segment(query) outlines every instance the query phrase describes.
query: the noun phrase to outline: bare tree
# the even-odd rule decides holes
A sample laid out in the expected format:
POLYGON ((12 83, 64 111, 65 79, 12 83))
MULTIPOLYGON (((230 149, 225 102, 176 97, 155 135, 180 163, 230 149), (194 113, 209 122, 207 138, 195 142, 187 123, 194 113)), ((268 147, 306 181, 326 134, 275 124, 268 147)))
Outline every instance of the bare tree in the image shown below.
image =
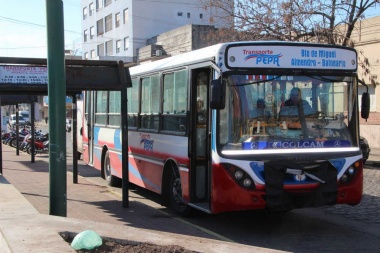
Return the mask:
MULTIPOLYGON (((207 40, 211 44, 218 42, 246 40, 273 40, 314 42, 355 47, 354 42, 350 39, 357 21, 364 18, 367 10, 375 7, 379 4, 380 0, 333 0, 329 1, 321 0, 201 0, 205 9, 218 9, 222 10, 223 16, 214 16, 213 19, 224 19, 234 24, 230 27, 210 31, 207 36, 207 40)), ((362 56, 361 65, 368 71, 369 66, 368 59, 362 56)))

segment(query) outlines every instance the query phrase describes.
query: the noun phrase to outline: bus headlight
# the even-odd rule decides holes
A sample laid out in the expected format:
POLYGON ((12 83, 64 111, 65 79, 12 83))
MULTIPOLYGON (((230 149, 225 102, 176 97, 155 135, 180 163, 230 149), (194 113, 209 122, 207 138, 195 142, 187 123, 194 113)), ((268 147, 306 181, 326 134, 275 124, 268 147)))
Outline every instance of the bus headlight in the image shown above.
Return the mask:
POLYGON ((235 166, 231 164, 221 164, 228 172, 228 173, 234 181, 242 187, 246 189, 254 189, 255 187, 254 182, 247 172, 246 172, 240 168, 235 166))
POLYGON ((239 170, 234 173, 236 179, 238 180, 242 179, 244 174, 243 173, 243 172, 239 170))
POLYGON ((246 178, 245 180, 244 178, 243 184, 245 187, 250 188, 252 184, 252 183, 251 179, 246 178))
POLYGON ((339 183, 346 184, 350 182, 351 182, 355 175, 357 170, 360 165, 361 164, 356 162, 350 166, 349 167, 341 177, 339 181, 339 183))

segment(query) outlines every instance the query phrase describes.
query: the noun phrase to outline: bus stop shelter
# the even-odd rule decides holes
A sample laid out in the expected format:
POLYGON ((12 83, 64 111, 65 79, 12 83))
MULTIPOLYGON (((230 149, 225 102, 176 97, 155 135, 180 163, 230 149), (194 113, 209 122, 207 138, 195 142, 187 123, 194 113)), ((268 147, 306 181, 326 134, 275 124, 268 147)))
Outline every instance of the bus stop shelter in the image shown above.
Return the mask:
MULTIPOLYGON (((65 60, 66 96, 72 96, 73 100, 73 118, 72 122, 73 140, 73 182, 77 183, 78 174, 77 131, 76 95, 86 91, 121 91, 121 116, 122 120, 121 124, 122 134, 122 174, 123 178, 122 183, 123 207, 128 207, 128 185, 129 181, 128 176, 128 150, 127 103, 127 88, 132 86, 129 70, 125 65, 123 61, 104 61, 82 60, 65 60)), ((48 91, 47 60, 39 58, 22 58, 0 57, 0 95, 1 105, 16 105, 20 103, 31 103, 31 121, 32 129, 34 129, 34 103, 36 100, 36 96, 41 96, 48 95, 48 91)), ((0 163, 0 173, 2 173, 2 162, 3 156, 1 156, 0 163)), ((34 162, 34 153, 32 149, 31 156, 31 162, 34 162)), ((34 141, 34 131, 32 131, 32 141, 34 141)), ((2 149, 0 144, 0 152, 2 155, 2 149)), ((51 164, 56 161, 50 161, 51 164)))

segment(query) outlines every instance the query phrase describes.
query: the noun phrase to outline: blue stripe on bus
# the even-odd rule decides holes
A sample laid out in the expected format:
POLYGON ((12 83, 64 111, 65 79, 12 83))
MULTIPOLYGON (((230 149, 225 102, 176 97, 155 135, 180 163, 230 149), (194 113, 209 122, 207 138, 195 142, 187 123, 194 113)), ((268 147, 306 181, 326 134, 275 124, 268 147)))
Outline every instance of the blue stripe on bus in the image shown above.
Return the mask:
POLYGON ((93 155, 95 156, 97 160, 101 162, 101 158, 102 150, 103 149, 99 148, 94 147, 93 155))
MULTIPOLYGON (((214 120, 212 125, 211 138, 211 148, 213 152, 216 152, 216 120, 214 120)), ((215 119, 216 119, 216 110, 213 110, 212 115, 213 113, 212 118, 215 119)))
MULTIPOLYGON (((159 192, 160 191, 160 187, 152 182, 147 178, 142 176, 134 166, 133 167, 131 163, 128 163, 129 168, 129 172, 137 178, 141 180, 146 184, 155 189, 159 192)), ((121 162, 122 161, 122 157, 121 155, 117 155, 121 162)))
POLYGON ((122 146, 120 136, 121 138, 121 131, 120 129, 116 129, 114 133, 114 148, 118 150, 122 150, 121 149, 122 146))
POLYGON ((94 128, 93 132, 94 130, 93 137, 94 145, 98 145, 99 143, 99 134, 100 128, 98 127, 94 127, 93 130, 94 128))

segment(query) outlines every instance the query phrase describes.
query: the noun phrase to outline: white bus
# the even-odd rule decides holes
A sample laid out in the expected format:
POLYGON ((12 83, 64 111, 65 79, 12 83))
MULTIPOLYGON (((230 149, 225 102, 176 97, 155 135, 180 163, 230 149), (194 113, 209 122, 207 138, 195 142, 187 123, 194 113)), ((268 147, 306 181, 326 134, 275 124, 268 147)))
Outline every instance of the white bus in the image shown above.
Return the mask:
POLYGON ((133 86, 128 91, 128 105, 120 105, 120 92, 114 91, 85 92, 83 126, 83 160, 100 171, 111 186, 121 179, 121 106, 128 106, 129 182, 162 195, 165 204, 170 205, 180 214, 187 215, 195 208, 208 213, 217 213, 242 210, 264 209, 275 211, 339 204, 358 204, 362 198, 363 175, 362 155, 359 146, 359 130, 357 60, 357 52, 350 48, 317 44, 282 42, 236 42, 220 44, 130 68, 133 86))

